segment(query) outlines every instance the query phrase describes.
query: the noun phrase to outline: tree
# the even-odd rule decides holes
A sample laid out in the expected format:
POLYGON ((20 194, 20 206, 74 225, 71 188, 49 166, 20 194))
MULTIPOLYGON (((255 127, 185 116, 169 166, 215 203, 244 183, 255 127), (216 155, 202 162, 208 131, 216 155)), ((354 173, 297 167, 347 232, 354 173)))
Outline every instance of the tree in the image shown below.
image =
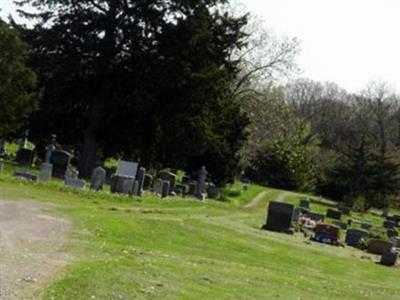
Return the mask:
POLYGON ((28 117, 37 107, 37 103, 39 94, 35 89, 36 85, 36 76, 26 65, 27 53, 28 49, 27 45, 22 42, 16 31, 10 28, 10 26, 0 19, 0 108, 0 138, 8 134, 15 132, 26 121, 28 117))
MULTIPOLYGON (((155 166, 161 163, 170 167, 189 165, 213 154, 223 159, 212 168, 220 169, 222 162, 229 159, 231 167, 242 140, 246 119, 231 96, 231 83, 236 77, 239 62, 231 59, 231 53, 237 48, 243 47, 245 36, 241 30, 247 18, 235 18, 219 12, 218 5, 226 0, 178 1, 142 0, 84 0, 80 1, 44 0, 17 0, 21 5, 29 3, 40 12, 33 15, 36 24, 33 29, 18 26, 25 38, 33 47, 31 63, 37 71, 45 90, 42 110, 34 117, 33 122, 37 132, 49 133, 56 130, 63 142, 81 148, 80 170, 82 175, 89 174, 98 156, 107 157, 116 155, 141 158, 143 163, 155 166)), ((224 171, 217 178, 221 183, 228 174, 224 171)))

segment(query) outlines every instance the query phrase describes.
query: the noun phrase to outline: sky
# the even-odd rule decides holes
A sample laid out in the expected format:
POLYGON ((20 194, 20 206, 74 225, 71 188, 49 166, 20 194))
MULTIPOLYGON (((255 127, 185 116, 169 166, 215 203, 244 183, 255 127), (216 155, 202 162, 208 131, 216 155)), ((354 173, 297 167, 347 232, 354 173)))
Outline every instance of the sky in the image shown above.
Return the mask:
MULTIPOLYGON (((352 92, 356 92, 364 88, 370 81, 384 81, 393 86, 396 90, 400 92, 400 0, 241 0, 252 14, 256 14, 265 21, 266 26, 277 33, 298 38, 301 42, 301 53, 297 60, 302 71, 301 76, 320 81, 332 81, 352 92)), ((4 18, 16 10, 11 0, 0 0, 0 16, 4 18)))

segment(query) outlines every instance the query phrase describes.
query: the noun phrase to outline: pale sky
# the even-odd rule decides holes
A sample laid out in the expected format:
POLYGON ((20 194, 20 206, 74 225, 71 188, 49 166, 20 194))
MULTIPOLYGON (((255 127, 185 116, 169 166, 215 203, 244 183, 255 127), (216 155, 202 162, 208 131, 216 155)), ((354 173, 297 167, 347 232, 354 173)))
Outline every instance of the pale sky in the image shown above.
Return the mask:
MULTIPOLYGON (((302 76, 321 81, 333 81, 350 91, 357 91, 363 88, 369 81, 374 80, 387 81, 400 91, 400 0, 241 0, 251 12, 259 15, 265 22, 268 27, 279 33, 298 38, 301 42, 302 51, 298 61, 300 67, 303 71, 302 76)), ((0 0, 0 16, 4 18, 15 9, 12 0, 0 0)))

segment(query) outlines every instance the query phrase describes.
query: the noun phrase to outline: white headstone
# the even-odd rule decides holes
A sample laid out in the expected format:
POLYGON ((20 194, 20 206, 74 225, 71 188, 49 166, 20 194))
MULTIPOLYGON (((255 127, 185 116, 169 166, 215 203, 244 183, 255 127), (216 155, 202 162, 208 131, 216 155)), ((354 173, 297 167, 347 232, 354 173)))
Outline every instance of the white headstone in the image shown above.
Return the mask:
POLYGON ((117 168, 116 175, 129 177, 136 178, 136 176, 138 168, 138 163, 134 162, 122 161, 120 161, 117 168))

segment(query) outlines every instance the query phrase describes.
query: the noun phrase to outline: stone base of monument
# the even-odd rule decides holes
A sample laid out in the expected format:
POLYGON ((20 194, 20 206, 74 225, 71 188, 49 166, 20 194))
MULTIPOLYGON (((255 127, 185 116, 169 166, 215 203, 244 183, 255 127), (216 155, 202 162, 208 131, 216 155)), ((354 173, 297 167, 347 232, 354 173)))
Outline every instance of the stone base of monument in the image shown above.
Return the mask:
POLYGON ((13 173, 13 176, 17 178, 26 180, 34 182, 37 182, 38 178, 36 175, 34 175, 22 170, 18 170, 13 173))
POLYGON ((282 233, 290 234, 294 234, 294 230, 291 228, 284 228, 280 227, 270 226, 268 224, 264 224, 261 228, 261 229, 271 231, 282 233))

